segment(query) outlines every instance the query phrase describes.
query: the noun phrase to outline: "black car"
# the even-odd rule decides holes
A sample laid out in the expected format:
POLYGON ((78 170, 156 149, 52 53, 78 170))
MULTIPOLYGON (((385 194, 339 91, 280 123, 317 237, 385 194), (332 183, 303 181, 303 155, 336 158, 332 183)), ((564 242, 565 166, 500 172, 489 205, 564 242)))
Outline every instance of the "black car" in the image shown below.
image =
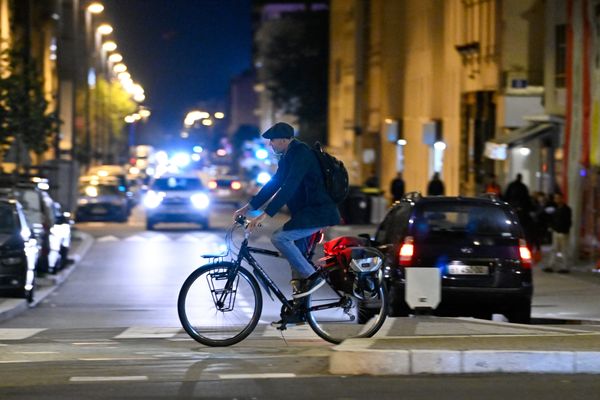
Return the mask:
POLYGON ((22 206, 28 221, 37 238, 41 250, 36 269, 37 273, 54 273, 67 265, 67 259, 71 241, 71 222, 69 213, 63 213, 58 205, 45 190, 41 189, 36 181, 21 181, 0 189, 0 196, 17 200, 22 206))
POLYGON ((412 193, 393 206, 377 229, 374 240, 386 252, 386 276, 390 293, 390 315, 395 316, 406 315, 411 311, 405 301, 405 269, 417 267, 436 267, 440 270, 442 286, 442 299, 433 314, 447 316, 469 316, 490 319, 493 314, 502 314, 511 322, 530 323, 531 301, 533 292, 531 254, 527 246, 523 230, 516 215, 509 205, 493 197, 477 198, 436 196, 424 197, 412 193))
POLYGON ((38 245, 33 232, 29 226, 22 208, 18 201, 9 199, 0 199, 0 296, 15 296, 27 298, 30 303, 33 299, 35 280, 35 268, 39 253, 38 245))

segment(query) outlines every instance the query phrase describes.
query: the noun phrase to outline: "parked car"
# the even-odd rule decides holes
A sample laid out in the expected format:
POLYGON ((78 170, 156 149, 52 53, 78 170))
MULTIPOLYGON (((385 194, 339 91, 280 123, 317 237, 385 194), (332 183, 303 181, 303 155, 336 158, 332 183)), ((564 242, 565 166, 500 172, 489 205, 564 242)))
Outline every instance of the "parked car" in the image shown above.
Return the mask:
POLYGON ((210 190, 211 196, 214 203, 223 204, 230 204, 237 208, 249 200, 248 190, 248 182, 242 180, 239 176, 231 175, 224 175, 212 178, 208 181, 207 185, 210 190))
POLYGON ((155 224, 163 222, 189 222, 202 225, 204 229, 209 229, 209 213, 210 197, 207 190, 203 185, 201 180, 196 175, 165 175, 155 179, 150 185, 150 187, 144 198, 144 204, 146 211, 146 228, 153 231, 155 224))
POLYGON ((41 249, 36 270, 40 273, 55 273, 66 265, 68 261, 68 256, 71 240, 71 222, 69 213, 62 213, 55 202, 46 191, 39 188, 37 181, 21 181, 3 189, 4 196, 18 200, 22 206, 28 221, 40 244, 41 249))
POLYGON ((26 298, 30 303, 33 299, 35 284, 35 269, 39 254, 38 244, 33 231, 29 225, 22 207, 20 203, 13 199, 1 198, 0 203, 0 296, 14 296, 26 298))
POLYGON ((126 222, 130 212, 130 205, 125 187, 121 185, 116 178, 112 177, 96 178, 98 177, 88 177, 90 178, 80 180, 79 192, 75 214, 75 218, 76 222, 91 221, 107 221, 126 222))
POLYGON ((490 319, 493 313, 504 314, 510 322, 526 323, 530 321, 533 288, 531 254, 527 246, 523 230, 516 215, 509 205, 494 198, 445 197, 441 196, 427 197, 411 194, 391 208, 377 229, 373 240, 386 254, 386 273, 391 301, 390 314, 394 316, 408 315, 409 308, 405 301, 405 272, 407 268, 426 267, 435 267, 439 269, 442 280, 442 294, 441 303, 434 312, 438 315, 455 316, 472 316, 490 319))

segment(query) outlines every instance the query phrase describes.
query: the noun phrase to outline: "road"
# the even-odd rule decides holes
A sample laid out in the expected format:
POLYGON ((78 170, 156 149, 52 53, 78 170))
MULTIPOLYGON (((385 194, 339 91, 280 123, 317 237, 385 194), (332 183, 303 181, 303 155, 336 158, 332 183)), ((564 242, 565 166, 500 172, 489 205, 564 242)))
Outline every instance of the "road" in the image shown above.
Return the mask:
MULTIPOLYGON (((204 262, 200 255, 214 252, 222 247, 225 229, 229 225, 232 209, 220 209, 211 215, 211 231, 200 231, 189 225, 158 226, 158 231, 145 232, 143 215, 138 209, 127 224, 99 223, 80 224, 77 228, 92 234, 97 241, 65 283, 39 305, 15 318, 0 324, 0 399, 62 398, 182 398, 195 396, 209 398, 357 398, 373 397, 397 398, 400 392, 411 398, 428 398, 435 395, 445 398, 469 398, 481 392, 494 399, 515 396, 536 399, 563 393, 570 398, 597 398, 598 379, 587 376, 507 376, 386 378, 376 377, 334 377, 327 372, 331 345, 321 340, 305 326, 294 328, 282 333, 268 326, 268 322, 278 319, 279 306, 266 297, 261 323, 255 333, 239 345, 228 348, 207 348, 193 341, 181 330, 176 311, 176 300, 179 288, 187 275, 204 262)), ((533 316, 540 318, 574 318, 600 320, 599 278, 590 280, 589 275, 575 274, 567 276, 538 273, 533 316)), ((289 268, 284 261, 271 259, 263 264, 279 286, 288 293, 289 268)), ((269 233, 284 220, 280 218, 265 226, 254 237, 254 245, 270 247, 269 233)))

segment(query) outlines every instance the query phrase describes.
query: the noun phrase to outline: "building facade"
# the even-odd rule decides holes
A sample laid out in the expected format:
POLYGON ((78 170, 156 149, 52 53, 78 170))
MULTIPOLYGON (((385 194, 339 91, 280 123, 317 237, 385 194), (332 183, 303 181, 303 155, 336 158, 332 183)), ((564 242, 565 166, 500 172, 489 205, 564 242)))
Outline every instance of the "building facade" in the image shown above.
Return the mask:
POLYGON ((359 185, 372 173, 379 175, 382 189, 386 191, 397 171, 403 171, 407 190, 424 192, 432 173, 439 172, 449 195, 475 195, 481 192, 488 176, 494 173, 503 188, 520 173, 532 192, 565 192, 574 211, 573 248, 578 250, 582 229, 587 230, 586 242, 597 243, 598 233, 597 222, 583 223, 581 209, 598 209, 598 122, 598 55, 598 20, 600 12, 597 0, 421 0, 332 0, 329 112, 329 148, 349 167, 352 182, 359 185))

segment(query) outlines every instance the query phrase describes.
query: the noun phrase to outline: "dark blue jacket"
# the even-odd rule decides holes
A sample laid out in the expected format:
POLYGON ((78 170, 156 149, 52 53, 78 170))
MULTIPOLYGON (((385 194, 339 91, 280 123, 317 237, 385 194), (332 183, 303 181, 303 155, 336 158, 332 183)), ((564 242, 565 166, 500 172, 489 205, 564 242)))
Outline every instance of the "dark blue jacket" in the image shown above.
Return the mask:
POLYGON ((284 224, 283 229, 288 230, 330 226, 340 224, 340 215, 336 205, 327 193, 322 174, 317 158, 309 146, 302 142, 295 139, 290 142, 289 147, 279 162, 277 172, 272 178, 250 201, 250 205, 253 209, 257 209, 270 199, 272 199, 265 209, 265 213, 272 217, 279 211, 284 204, 289 208, 292 218, 284 224))

